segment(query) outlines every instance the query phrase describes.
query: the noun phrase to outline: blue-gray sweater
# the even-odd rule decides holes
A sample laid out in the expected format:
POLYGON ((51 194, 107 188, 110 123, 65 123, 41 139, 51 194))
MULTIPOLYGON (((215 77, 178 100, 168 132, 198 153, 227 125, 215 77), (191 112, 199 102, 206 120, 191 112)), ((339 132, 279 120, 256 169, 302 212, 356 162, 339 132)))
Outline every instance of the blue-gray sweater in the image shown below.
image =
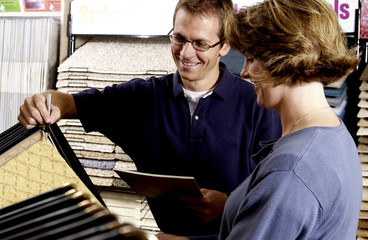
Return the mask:
POLYGON ((219 239, 251 240, 260 239, 284 240, 293 239, 319 239, 349 240, 355 239, 357 228, 362 196, 362 180, 360 163, 356 147, 343 122, 339 127, 312 127, 290 134, 267 146, 256 156, 264 158, 254 171, 231 195, 227 201, 222 221, 219 239))

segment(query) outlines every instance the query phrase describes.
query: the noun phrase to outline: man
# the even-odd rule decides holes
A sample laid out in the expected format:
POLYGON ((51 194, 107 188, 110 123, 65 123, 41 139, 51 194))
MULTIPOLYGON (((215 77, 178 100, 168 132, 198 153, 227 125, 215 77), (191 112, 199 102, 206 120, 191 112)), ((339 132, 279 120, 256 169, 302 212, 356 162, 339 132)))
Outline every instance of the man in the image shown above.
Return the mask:
POLYGON ((204 196, 200 198, 180 196, 174 199, 161 198, 148 200, 152 212, 160 229, 167 233, 188 236, 218 234, 222 211, 227 197, 250 173, 256 164, 250 156, 259 150, 259 141, 277 138, 281 135, 280 121, 277 113, 257 106, 253 85, 232 75, 224 64, 220 62, 220 58, 228 53, 230 48, 224 37, 223 21, 226 14, 233 10, 232 2, 228 0, 179 0, 174 13, 174 25, 170 35, 172 53, 178 72, 159 78, 153 77, 147 80, 134 79, 126 83, 107 87, 102 91, 92 89, 72 95, 51 91, 53 102, 50 116, 45 107, 45 93, 28 98, 20 109, 19 121, 27 128, 46 123, 53 123, 61 118, 80 118, 86 131, 100 131, 123 149, 134 161, 139 171, 162 174, 194 176, 198 183, 204 196))

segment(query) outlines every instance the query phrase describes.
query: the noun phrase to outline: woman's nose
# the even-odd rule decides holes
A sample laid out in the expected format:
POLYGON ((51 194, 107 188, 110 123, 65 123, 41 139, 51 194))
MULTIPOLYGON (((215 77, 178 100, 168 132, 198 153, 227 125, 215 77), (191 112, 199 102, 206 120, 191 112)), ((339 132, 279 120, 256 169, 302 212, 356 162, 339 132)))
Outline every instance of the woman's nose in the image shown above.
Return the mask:
POLYGON ((249 67, 247 63, 247 61, 244 61, 243 67, 241 71, 240 76, 243 78, 248 78, 250 77, 248 69, 249 69, 249 67))

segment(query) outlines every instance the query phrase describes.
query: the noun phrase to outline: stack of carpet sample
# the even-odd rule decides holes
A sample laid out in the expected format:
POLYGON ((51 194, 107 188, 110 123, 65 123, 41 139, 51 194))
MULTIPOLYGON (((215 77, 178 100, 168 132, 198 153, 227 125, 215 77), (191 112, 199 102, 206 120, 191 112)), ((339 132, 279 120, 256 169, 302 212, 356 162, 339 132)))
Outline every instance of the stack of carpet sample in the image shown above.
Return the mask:
POLYGON ((359 240, 363 240, 368 239, 368 69, 366 66, 360 77, 360 84, 359 91, 360 89, 358 107, 359 107, 358 116, 358 129, 357 133, 358 139, 358 149, 360 161, 361 161, 362 175, 363 193, 361 209, 360 213, 358 231, 357 235, 359 240))
POLYGON ((348 88, 348 85, 346 81, 347 77, 345 76, 339 80, 326 86, 324 89, 324 92, 327 100, 330 106, 335 113, 340 119, 344 120, 346 111, 346 108, 348 100, 348 96, 347 92, 348 88))
MULTIPOLYGON (((102 89, 106 86, 128 81, 134 78, 141 78, 145 79, 151 76, 160 76, 177 71, 171 54, 169 38, 142 38, 120 37, 95 37, 79 48, 58 67, 58 75, 56 86, 58 90, 67 93, 75 93, 90 88, 102 89)), ((94 184, 101 190, 101 195, 109 209, 125 222, 130 222, 143 229, 155 231, 159 230, 146 202, 145 198, 134 193, 124 181, 115 173, 114 169, 136 170, 134 162, 130 158, 123 150, 100 133, 96 132, 86 133, 79 120, 62 120, 57 123, 94 184)))

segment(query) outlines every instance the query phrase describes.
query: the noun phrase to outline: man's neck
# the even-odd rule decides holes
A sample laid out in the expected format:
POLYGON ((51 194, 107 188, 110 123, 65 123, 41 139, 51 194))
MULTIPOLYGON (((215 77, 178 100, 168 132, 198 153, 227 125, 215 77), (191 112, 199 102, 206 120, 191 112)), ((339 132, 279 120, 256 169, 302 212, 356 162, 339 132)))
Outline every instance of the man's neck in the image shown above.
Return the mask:
POLYGON ((190 91, 197 92, 201 92, 209 90, 214 88, 219 80, 221 74, 219 72, 215 75, 217 76, 209 76, 205 79, 195 80, 188 81, 190 80, 180 79, 182 80, 182 84, 184 88, 190 91))
POLYGON ((212 82, 209 84, 202 84, 198 82, 194 82, 192 81, 190 82, 186 81, 182 81, 183 87, 188 90, 190 91, 197 92, 201 92, 206 91, 210 89, 213 89, 216 84, 217 80, 216 82, 212 82))

